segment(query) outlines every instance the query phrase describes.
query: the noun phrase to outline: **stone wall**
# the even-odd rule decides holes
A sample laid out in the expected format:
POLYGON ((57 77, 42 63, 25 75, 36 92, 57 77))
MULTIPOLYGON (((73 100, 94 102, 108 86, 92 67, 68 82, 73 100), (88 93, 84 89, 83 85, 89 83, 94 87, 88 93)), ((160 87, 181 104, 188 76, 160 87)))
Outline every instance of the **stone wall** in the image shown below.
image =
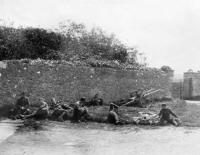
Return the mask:
POLYGON ((121 98, 127 97, 131 91, 133 91, 139 88, 146 89, 154 88, 157 89, 162 89, 161 93, 156 93, 156 95, 163 96, 171 96, 170 90, 171 86, 171 77, 163 72, 155 69, 142 71, 124 70, 120 69, 108 68, 95 68, 86 66, 76 65, 68 62, 46 61, 36 61, 30 60, 28 61, 10 61, 0 62, 4 65, 0 69, 0 99, 1 97, 0 103, 2 104, 13 103, 21 92, 24 91, 29 95, 31 103, 36 103, 39 97, 43 97, 48 100, 52 97, 66 101, 73 102, 83 96, 87 97, 92 97, 95 93, 99 93, 102 98, 107 102, 121 98))

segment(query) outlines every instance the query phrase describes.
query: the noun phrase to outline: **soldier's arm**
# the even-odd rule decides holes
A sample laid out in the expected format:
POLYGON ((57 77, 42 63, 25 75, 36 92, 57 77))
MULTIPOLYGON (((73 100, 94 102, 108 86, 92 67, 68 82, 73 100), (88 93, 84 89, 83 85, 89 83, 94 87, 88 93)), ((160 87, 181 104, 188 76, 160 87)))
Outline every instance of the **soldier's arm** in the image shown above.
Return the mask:
POLYGON ((27 101, 28 106, 30 106, 30 103, 29 98, 26 98, 26 103, 27 101))
POLYGON ((18 106, 20 102, 19 103, 19 99, 17 99, 15 103, 16 106, 18 106))
POLYGON ((163 111, 164 110, 160 110, 159 115, 160 117, 162 115, 163 111))
POLYGON ((169 108, 171 115, 172 115, 177 118, 179 118, 175 115, 177 114, 174 114, 169 108))

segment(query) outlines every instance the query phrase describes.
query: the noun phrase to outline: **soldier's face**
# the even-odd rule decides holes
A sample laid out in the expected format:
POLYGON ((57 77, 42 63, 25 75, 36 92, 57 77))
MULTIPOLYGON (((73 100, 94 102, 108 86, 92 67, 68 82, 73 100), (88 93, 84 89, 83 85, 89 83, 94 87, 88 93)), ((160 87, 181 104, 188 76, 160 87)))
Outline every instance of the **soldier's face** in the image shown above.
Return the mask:
POLYGON ((162 109, 165 109, 166 107, 166 105, 162 105, 162 109))

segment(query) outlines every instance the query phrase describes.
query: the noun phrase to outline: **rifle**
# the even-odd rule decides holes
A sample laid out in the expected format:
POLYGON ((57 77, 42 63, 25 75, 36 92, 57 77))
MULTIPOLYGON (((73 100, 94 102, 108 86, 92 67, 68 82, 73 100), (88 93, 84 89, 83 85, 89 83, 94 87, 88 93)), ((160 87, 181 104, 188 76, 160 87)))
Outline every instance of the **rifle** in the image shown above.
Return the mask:
POLYGON ((155 93, 159 91, 161 91, 161 89, 156 89, 158 90, 154 90, 147 92, 149 93, 144 94, 143 97, 145 97, 155 93))
POLYGON ((129 99, 133 99, 132 100, 128 102, 123 104, 120 106, 119 107, 125 106, 135 101, 136 97, 133 97, 129 99))

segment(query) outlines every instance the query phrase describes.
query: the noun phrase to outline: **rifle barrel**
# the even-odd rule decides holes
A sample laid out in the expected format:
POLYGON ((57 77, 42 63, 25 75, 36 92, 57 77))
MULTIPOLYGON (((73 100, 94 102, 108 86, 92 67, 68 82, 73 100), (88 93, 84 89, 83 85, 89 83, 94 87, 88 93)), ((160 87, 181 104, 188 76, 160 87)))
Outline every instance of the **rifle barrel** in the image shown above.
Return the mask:
POLYGON ((148 93, 144 95, 144 97, 150 95, 159 91, 161 90, 159 89, 157 90, 155 90, 148 93))

